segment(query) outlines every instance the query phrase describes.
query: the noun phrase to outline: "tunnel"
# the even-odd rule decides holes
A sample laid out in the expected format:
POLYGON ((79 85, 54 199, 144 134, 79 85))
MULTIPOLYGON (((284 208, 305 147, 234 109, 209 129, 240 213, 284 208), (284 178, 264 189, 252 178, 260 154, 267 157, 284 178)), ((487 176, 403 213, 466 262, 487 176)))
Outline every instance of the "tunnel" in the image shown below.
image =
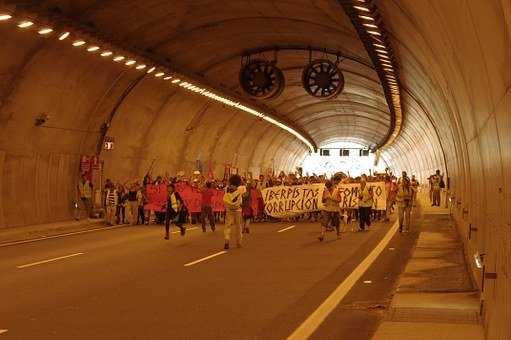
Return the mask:
POLYGON ((27 226, 72 220, 78 170, 83 155, 94 155, 101 159, 105 178, 124 181, 143 177, 150 170, 155 174, 192 172, 199 162, 217 177, 222 177, 227 163, 244 172, 263 174, 268 170, 294 172, 310 154, 333 142, 354 142, 366 147, 396 175, 406 170, 425 185, 437 168, 445 177, 447 188, 445 197, 466 258, 468 270, 485 301, 480 306, 486 340, 511 339, 509 316, 511 312, 511 225, 510 200, 511 147, 511 3, 507 0, 193 0, 160 1, 114 0, 104 1, 28 0, 0 2, 0 229, 11 230, 27 226), (322 60, 337 67, 342 77, 340 91, 329 98, 309 93, 304 87, 304 68, 322 60), (244 87, 242 69, 258 63, 275 68, 280 88, 270 96, 248 93, 244 87), (479 270, 473 254, 484 254, 484 271, 479 270), (110 151, 104 147, 107 141, 114 147, 110 151))

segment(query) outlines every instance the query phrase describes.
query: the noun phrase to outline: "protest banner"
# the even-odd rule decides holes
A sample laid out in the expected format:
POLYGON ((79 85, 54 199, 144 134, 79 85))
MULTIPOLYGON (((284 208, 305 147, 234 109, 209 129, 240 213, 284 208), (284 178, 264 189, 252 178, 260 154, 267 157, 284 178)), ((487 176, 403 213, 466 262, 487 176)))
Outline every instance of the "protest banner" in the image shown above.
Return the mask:
POLYGON ((250 208, 251 206, 253 216, 258 216, 260 215, 259 206, 259 198, 261 194, 260 193, 258 189, 253 188, 250 192, 250 208))
POLYGON ((176 190, 182 199, 189 213, 197 213, 201 212, 201 201, 202 199, 200 190, 194 188, 188 184, 181 182, 175 184, 176 190))
POLYGON ((267 215, 277 217, 292 216, 298 214, 320 210, 322 206, 322 197, 324 188, 324 184, 312 184, 308 185, 286 186, 271 187, 262 190, 262 194, 265 206, 264 208, 267 215))
POLYGON ((167 184, 163 183, 158 185, 150 184, 146 185, 146 190, 147 204, 144 205, 144 209, 157 212, 166 212, 167 186, 165 185, 167 184))
POLYGON ((212 207, 214 212, 221 212, 225 211, 225 208, 223 200, 224 192, 221 190, 214 190, 214 194, 212 197, 212 207))
MULTIPOLYGON (((351 183, 349 184, 339 184, 337 187, 341 199, 340 204, 341 209, 358 209, 358 197, 360 189, 360 183, 351 183)), ((373 209, 378 210, 386 210, 386 196, 385 182, 367 182, 367 186, 373 191, 373 209)))

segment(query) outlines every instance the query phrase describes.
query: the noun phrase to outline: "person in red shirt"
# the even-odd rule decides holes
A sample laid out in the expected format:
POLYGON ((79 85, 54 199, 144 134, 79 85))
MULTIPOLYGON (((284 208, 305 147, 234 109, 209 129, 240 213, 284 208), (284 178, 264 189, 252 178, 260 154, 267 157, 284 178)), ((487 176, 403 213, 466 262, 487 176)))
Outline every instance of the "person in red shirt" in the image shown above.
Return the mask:
POLYGON ((203 232, 206 232, 206 217, 209 221, 210 227, 212 231, 215 231, 215 220, 213 212, 212 201, 212 197, 214 194, 214 189, 211 188, 211 182, 207 182, 201 193, 202 194, 201 203, 201 216, 202 228, 203 232))

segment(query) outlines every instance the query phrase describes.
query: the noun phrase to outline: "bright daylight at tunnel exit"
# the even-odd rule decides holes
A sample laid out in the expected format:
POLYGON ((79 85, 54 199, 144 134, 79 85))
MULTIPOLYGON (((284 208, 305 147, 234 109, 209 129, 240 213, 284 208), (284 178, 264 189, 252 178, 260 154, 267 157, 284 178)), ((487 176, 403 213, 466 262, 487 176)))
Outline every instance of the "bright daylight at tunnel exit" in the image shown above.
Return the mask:
POLYGON ((511 18, 510 0, 0 0, 0 339, 79 339, 367 340, 511 340, 511 18))

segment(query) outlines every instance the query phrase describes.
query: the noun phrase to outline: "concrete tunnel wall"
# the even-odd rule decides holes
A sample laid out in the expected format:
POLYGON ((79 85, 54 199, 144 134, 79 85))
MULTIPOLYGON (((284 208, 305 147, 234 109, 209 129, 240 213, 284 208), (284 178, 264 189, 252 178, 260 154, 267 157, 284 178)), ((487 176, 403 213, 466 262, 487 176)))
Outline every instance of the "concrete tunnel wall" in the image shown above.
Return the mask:
POLYGON ((276 169, 291 171, 308 151, 307 147, 288 133, 249 115, 170 86, 149 76, 140 79, 140 73, 127 71, 123 66, 95 58, 53 41, 48 42, 10 27, 1 27, 3 54, 0 65, 2 102, 1 112, 0 165, 1 182, 0 226, 15 226, 71 219, 80 154, 95 154, 101 125, 114 113, 108 134, 116 139, 115 150, 101 155, 105 162, 105 176, 117 180, 141 178, 156 157, 153 174, 175 173, 180 170, 190 171, 194 169, 195 161, 200 158, 206 169, 210 160, 216 176, 223 176, 224 164, 229 163, 247 171, 264 171, 274 164, 276 169), (46 125, 54 128, 34 127, 34 119, 41 113, 48 113, 50 118, 46 125), (131 91, 126 91, 133 84, 131 91))
MULTIPOLYGON (((97 131, 118 104, 108 135, 116 137, 116 150, 101 155, 105 160, 107 177, 122 179, 142 176, 153 159, 158 158, 154 173, 192 169, 196 158, 213 162, 216 174, 222 175, 224 162, 237 162, 240 169, 267 168, 274 158, 276 169, 291 170, 308 154, 306 148, 292 136, 252 117, 173 88, 149 78, 136 79, 141 75, 53 41, 47 41, 9 26, 0 26, 1 57, 0 65, 0 227, 22 225, 68 219, 71 215, 71 201, 74 197, 79 155, 95 153, 98 133, 75 130, 97 131), (67 129, 34 128, 34 116, 46 111, 52 116, 48 125, 67 129), (133 82, 137 83, 121 102, 123 95, 133 82)), ((511 314, 511 205, 509 180, 511 172, 511 68, 511 5, 505 0, 467 0, 437 1, 387 0, 378 3, 400 65, 405 119, 402 135, 382 155, 395 172, 406 170, 424 179, 437 168, 449 175, 453 200, 453 213, 469 259, 477 251, 485 254, 486 271, 499 273, 497 280, 486 280, 483 294, 485 301, 484 317, 488 339, 506 339, 511 333, 506 316, 511 314), (478 228, 468 240, 468 225, 478 228)), ((222 77, 230 69, 227 62, 215 67, 213 76, 222 77)), ((331 140, 333 132, 317 130, 318 144, 331 140)), ((472 267, 476 283, 481 286, 481 270, 472 267)), ((222 81, 234 88, 236 78, 222 81)))

